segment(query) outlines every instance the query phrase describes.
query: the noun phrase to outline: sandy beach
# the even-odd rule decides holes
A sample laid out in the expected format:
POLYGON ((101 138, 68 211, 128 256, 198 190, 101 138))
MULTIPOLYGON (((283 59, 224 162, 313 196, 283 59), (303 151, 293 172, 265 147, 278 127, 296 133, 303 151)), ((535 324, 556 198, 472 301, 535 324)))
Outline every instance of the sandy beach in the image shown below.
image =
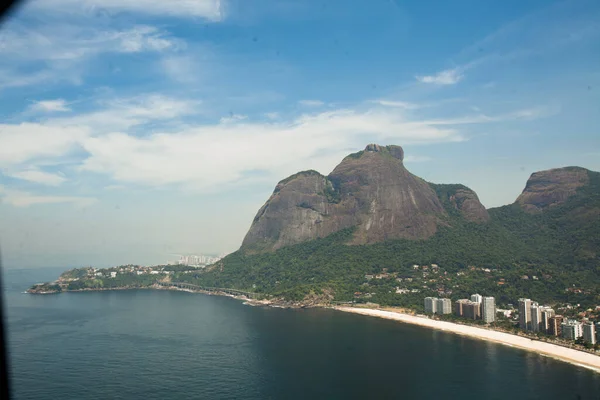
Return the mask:
POLYGON ((430 328, 467 336, 478 339, 492 341, 501 344, 534 352, 569 363, 588 368, 600 373, 600 357, 592 354, 552 344, 510 334, 481 328, 472 326, 457 324, 449 322, 433 320, 425 317, 415 316, 396 312, 373 309, 346 307, 335 307, 335 309, 346 312, 383 318, 430 328))

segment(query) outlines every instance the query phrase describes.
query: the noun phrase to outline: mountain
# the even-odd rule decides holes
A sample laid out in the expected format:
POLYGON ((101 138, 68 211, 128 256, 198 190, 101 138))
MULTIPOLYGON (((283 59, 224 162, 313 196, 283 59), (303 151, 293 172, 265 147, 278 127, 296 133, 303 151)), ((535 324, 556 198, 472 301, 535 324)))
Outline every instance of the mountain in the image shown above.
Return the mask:
MULTIPOLYGON (((520 196, 511 204, 487 210, 481 205, 476 194, 464 185, 428 183, 407 171, 403 164, 404 153, 401 147, 370 145, 362 151, 348 156, 326 177, 313 170, 300 172, 278 183, 273 193, 257 214, 240 249, 202 270, 178 271, 176 266, 167 266, 173 274, 167 279, 211 288, 232 288, 303 305, 332 301, 370 302, 422 310, 424 296, 464 298, 473 293, 495 296, 499 305, 513 304, 522 296, 547 304, 563 303, 580 304, 584 309, 594 307, 600 300, 600 173, 577 167, 553 169, 532 174, 520 196)), ((147 287, 155 283, 154 275, 132 275, 116 279, 92 280, 69 284, 76 288, 114 287, 147 287)), ((53 292, 58 290, 52 282, 30 289, 36 292, 53 292)))
POLYGON ((410 173, 403 164, 404 152, 400 146, 381 146, 371 143, 364 150, 346 157, 327 177, 315 171, 300 172, 285 179, 278 183, 273 193, 257 214, 242 244, 243 249, 251 251, 269 251, 326 236, 350 227, 355 228, 350 244, 371 244, 392 239, 426 239, 435 234, 440 226, 448 226, 449 214, 456 210, 466 220, 482 223, 489 220, 489 215, 473 191, 463 185, 433 185, 410 173))
POLYGON ((522 208, 528 212, 539 212, 554 206, 562 204, 570 197, 574 195, 580 187, 587 185, 590 183, 589 171, 583 168, 577 167, 568 167, 564 168, 554 169, 538 172, 531 175, 524 190, 516 201, 522 208))
POLYGON ((177 279, 206 286, 236 288, 288 299, 301 300, 320 293, 341 301, 370 301, 382 304, 421 308, 423 296, 444 294, 456 299, 477 291, 495 296, 500 304, 514 303, 519 297, 528 296, 542 302, 572 302, 593 306, 600 298, 600 173, 575 166, 532 173, 522 193, 513 204, 485 210, 472 190, 460 184, 435 184, 426 182, 407 171, 403 164, 403 150, 398 146, 369 145, 363 151, 347 156, 327 177, 313 171, 301 172, 279 182, 271 196, 257 214, 239 251, 232 253, 202 273, 185 275, 177 279), (438 264, 444 272, 444 279, 431 279, 413 268, 413 264, 422 265, 438 264), (380 279, 366 279, 371 273, 390 277, 380 279))

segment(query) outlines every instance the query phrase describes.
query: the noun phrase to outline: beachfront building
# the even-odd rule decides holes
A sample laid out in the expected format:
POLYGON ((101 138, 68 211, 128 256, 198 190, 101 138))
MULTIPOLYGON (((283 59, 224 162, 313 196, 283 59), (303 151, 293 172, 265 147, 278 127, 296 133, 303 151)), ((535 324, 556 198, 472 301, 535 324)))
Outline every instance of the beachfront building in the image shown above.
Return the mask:
POLYGON ((561 324, 562 333, 562 337, 566 339, 575 340, 583 336, 583 325, 581 322, 574 320, 568 320, 561 324))
POLYGON ((535 332, 539 332, 540 331, 541 319, 542 319, 541 314, 541 309, 538 303, 537 302, 533 302, 532 301, 530 310, 531 320, 531 331, 535 332))
POLYGON ((481 319, 481 303, 474 302, 468 299, 461 299, 455 302, 455 315, 471 319, 481 319))
POLYGON ((587 322, 583 324, 583 338, 586 343, 595 344, 596 344, 596 332, 595 325, 591 322, 587 322))
POLYGON ((472 302, 481 303, 483 298, 480 294, 473 294, 470 299, 472 302))
POLYGON ((434 311, 438 314, 451 314, 452 312, 452 303, 450 299, 446 298, 440 298, 436 299, 436 311, 434 311))
POLYGON ((495 321, 496 312, 495 301, 495 297, 482 297, 482 318, 485 323, 491 323, 495 321))
POLYGON ((545 333, 550 333, 550 318, 552 318, 555 314, 555 312, 552 308, 548 307, 542 307, 541 314, 541 323, 540 330, 545 333))
POLYGON ((436 308, 438 299, 433 297, 426 297, 424 300, 424 305, 425 313, 436 313, 437 307, 436 308))
POLYGON ((547 331, 550 335, 557 336, 562 336, 562 325, 563 319, 564 319, 562 315, 556 315, 554 316, 549 318, 549 324, 548 331, 547 331))
POLYGON ((463 305, 468 302, 469 302, 469 299, 458 299, 454 304, 454 314, 459 317, 464 315, 463 305))
POLYGON ((528 331, 531 330, 531 307, 532 301, 529 299, 522 298, 518 300, 519 322, 519 327, 524 330, 528 331))

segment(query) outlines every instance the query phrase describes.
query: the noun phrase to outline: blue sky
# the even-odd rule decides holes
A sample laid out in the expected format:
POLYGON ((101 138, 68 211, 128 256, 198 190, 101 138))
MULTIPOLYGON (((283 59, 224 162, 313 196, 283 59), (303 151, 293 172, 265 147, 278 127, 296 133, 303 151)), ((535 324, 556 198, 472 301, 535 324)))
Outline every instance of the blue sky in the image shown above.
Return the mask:
POLYGON ((327 175, 344 156, 371 143, 403 145, 408 169, 431 182, 464 184, 475 190, 487 208, 512 203, 533 171, 573 164, 600 171, 600 3, 596 1, 382 1, 188 0, 158 2, 153 0, 42 0, 25 2, 0 27, 0 238, 5 264, 10 267, 98 265, 165 262, 181 253, 224 253, 237 249, 255 214, 280 179, 300 170, 315 169, 327 175))

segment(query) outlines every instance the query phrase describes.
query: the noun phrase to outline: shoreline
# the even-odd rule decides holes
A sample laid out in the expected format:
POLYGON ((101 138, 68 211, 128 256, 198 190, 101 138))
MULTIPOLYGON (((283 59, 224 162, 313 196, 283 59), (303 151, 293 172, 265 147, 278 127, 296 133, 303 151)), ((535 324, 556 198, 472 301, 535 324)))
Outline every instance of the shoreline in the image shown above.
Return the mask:
POLYGON ((589 369, 600 374, 600 356, 546 342, 536 340, 512 334, 468 325, 456 324, 451 322, 434 320, 429 318, 389 311, 365 308, 335 306, 330 308, 339 311, 386 319, 442 331, 481 340, 484 340, 536 353, 551 358, 589 369))
MULTIPOLYGON (((430 319, 423 316, 417 316, 400 312, 368 308, 360 308, 341 306, 332 306, 323 304, 309 306, 313 308, 327 308, 339 311, 379 318, 387 319, 399 322, 442 331, 475 339, 487 341, 531 352, 600 373, 600 356, 578 350, 509 333, 468 325, 430 319)), ((191 293, 229 297, 244 302, 243 305, 296 309, 302 307, 280 304, 275 300, 255 300, 222 292, 212 292, 179 288, 175 287, 151 286, 150 287, 128 288, 93 288, 44 293, 34 293, 24 292, 30 294, 37 294, 70 293, 96 291, 129 290, 154 290, 181 291, 191 293)))

